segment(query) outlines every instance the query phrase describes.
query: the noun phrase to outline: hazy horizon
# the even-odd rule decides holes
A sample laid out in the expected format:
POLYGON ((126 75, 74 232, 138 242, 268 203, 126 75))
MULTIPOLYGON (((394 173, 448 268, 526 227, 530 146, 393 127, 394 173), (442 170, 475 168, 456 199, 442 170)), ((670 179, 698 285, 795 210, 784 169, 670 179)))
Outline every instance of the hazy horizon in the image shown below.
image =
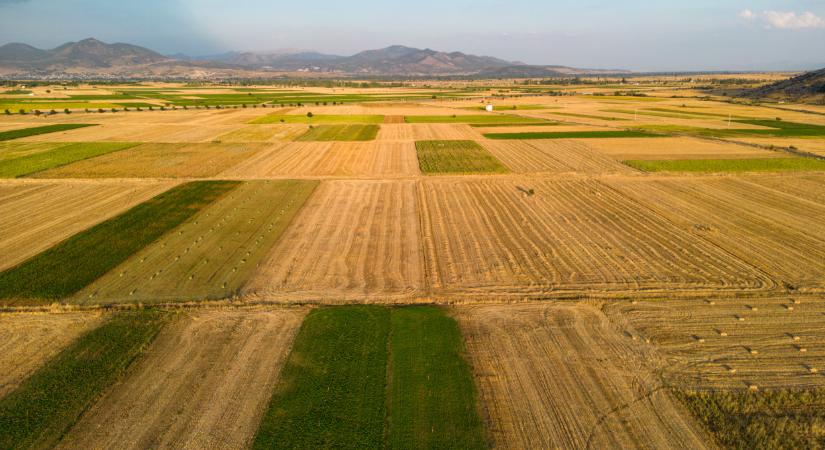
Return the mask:
POLYGON ((522 0, 499 0, 439 2, 424 0, 410 7, 400 2, 363 1, 356 4, 341 4, 324 0, 308 5, 290 3, 281 5, 261 0, 239 0, 232 2, 213 0, 146 0, 135 5, 93 0, 0 0, 0 43, 24 42, 44 49, 90 37, 109 42, 123 42, 144 46, 164 54, 183 53, 196 56, 236 51, 271 52, 283 49, 311 50, 329 54, 350 55, 360 51, 395 45, 477 54, 533 64, 654 71, 751 70, 788 70, 811 69, 825 64, 821 43, 825 41, 825 0, 780 0, 665 2, 631 0, 622 4, 597 0, 581 2, 522 0))

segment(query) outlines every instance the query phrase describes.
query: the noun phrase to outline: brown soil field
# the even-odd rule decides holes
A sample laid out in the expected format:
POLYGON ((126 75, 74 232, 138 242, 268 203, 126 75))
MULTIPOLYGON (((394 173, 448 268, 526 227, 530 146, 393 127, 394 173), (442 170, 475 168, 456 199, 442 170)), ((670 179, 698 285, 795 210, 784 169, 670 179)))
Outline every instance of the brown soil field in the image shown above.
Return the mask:
POLYGON ((0 182, 0 267, 0 271, 16 265, 74 234, 116 215, 172 187, 176 183, 168 182, 138 182, 92 183, 84 184, 40 181, 15 182, 17 181, 0 182))
POLYGON ((236 294, 275 244, 317 184, 312 181, 279 180, 275 181, 252 181, 246 182, 203 210, 182 225, 145 248, 76 294, 69 302, 90 304, 128 302, 154 303, 226 298, 236 294))
POLYGON ((664 179, 608 180, 610 184, 665 217, 684 231, 718 246, 727 252, 753 265, 774 279, 777 285, 793 288, 821 289, 825 287, 825 205, 730 176, 676 177, 664 179))
POLYGON ((805 388, 825 386, 825 310, 825 298, 788 295, 783 297, 738 299, 712 298, 705 300, 640 300, 633 302, 624 301, 607 304, 605 308, 610 317, 618 316, 628 324, 633 335, 656 346, 669 363, 662 370, 667 383, 690 388, 724 388, 747 389, 752 386, 759 388, 805 388))
POLYGON ((76 338, 99 324, 104 316, 99 312, 86 313, 72 312, 70 313, 0 313, 0 398, 12 391, 33 372, 67 346, 76 338))
POLYGON ((696 159, 724 159, 790 157, 786 152, 775 152, 737 144, 683 137, 668 138, 649 139, 643 138, 606 139, 591 139, 587 142, 594 150, 620 160, 665 160, 696 159))
POLYGON ((499 305, 454 308, 462 329, 470 362, 474 369, 481 405, 494 448, 513 449, 586 448, 713 448, 712 442, 682 406, 668 394, 649 368, 653 358, 648 348, 627 338, 615 329, 597 308, 581 304, 499 305))
POLYGON ((587 143, 582 140, 553 140, 524 141, 490 140, 483 141, 483 146, 513 171, 524 173, 561 173, 574 172, 593 175, 609 173, 619 173, 630 174, 636 171, 617 161, 596 151, 587 143))
POLYGON ((222 142, 234 143, 235 142, 268 142, 291 141, 303 134, 307 131, 307 126, 302 124, 285 124, 281 125, 246 125, 242 128, 216 138, 222 142))
POLYGON ((68 165, 37 173, 34 177, 39 178, 127 178, 131 177, 162 178, 187 177, 207 177, 214 176, 263 150, 267 145, 262 143, 216 144, 211 143, 185 144, 144 144, 124 150, 77 162, 68 165))
POLYGON ((630 290, 637 292, 652 289, 688 290, 703 289, 721 290, 763 288, 772 282, 751 266, 684 230, 613 189, 595 180, 548 181, 539 179, 497 180, 428 180, 421 183, 421 203, 428 265, 428 278, 433 288, 446 295, 499 292, 505 294, 545 294, 569 290, 597 292, 605 290, 630 290), (523 192, 533 188, 536 195, 530 196, 523 192))
POLYGON ((263 178, 288 176, 299 177, 322 176, 337 176, 380 177, 387 178, 417 175, 419 171, 415 148, 412 142, 303 142, 272 146, 223 173, 222 176, 263 178))
POLYGON ((151 346, 145 356, 132 367, 126 377, 111 388, 80 420, 68 433, 58 448, 108 448, 131 449, 160 448, 245 448, 250 445, 294 336, 302 321, 304 310, 208 310, 185 313, 175 322, 166 327, 151 346))
POLYGON ((391 182, 379 181, 324 181, 317 189, 247 287, 246 292, 255 297, 295 299, 325 299, 332 302, 349 299, 357 299, 411 297, 424 287, 423 260, 415 182, 407 181, 391 182))

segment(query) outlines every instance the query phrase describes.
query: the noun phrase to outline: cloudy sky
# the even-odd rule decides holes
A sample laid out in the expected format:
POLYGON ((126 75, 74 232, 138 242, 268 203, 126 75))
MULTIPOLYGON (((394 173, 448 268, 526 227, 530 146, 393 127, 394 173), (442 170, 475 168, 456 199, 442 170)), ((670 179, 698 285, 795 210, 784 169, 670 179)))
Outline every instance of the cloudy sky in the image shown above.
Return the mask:
POLYGON ((267 52, 288 49, 316 50, 327 53, 344 54, 395 44, 488 55, 535 64, 556 64, 593 68, 624 68, 636 70, 774 70, 825 67, 825 0, 414 0, 317 0, 309 2, 256 0, 0 0, 0 42, 25 42, 45 49, 91 36, 109 42, 127 42, 145 46, 163 53, 212 54, 232 50, 267 52))

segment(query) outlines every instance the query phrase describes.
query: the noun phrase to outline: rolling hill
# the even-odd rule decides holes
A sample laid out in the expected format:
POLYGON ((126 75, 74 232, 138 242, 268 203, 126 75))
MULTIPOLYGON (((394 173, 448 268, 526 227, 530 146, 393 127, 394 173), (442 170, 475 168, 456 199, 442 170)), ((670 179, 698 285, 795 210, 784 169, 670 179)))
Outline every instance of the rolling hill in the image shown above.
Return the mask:
POLYGON ((744 94, 746 97, 781 100, 787 100, 811 102, 821 102, 825 101, 825 69, 820 69, 791 78, 754 89, 744 94))

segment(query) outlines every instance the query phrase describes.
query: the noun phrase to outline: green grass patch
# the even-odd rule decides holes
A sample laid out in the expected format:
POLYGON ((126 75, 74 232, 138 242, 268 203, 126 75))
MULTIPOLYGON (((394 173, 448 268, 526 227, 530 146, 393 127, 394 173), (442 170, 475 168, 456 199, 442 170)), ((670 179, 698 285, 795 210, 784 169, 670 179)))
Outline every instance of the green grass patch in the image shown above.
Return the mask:
POLYGON ((611 121, 628 120, 624 119, 610 116, 605 116, 585 114, 575 113, 555 112, 551 112, 551 114, 569 117, 579 118, 594 119, 611 121))
POLYGON ((254 439, 252 449, 323 449, 327 448, 352 449, 377 449, 383 447, 384 439, 386 369, 387 365, 387 341, 390 330, 390 312, 388 308, 365 306, 314 309, 305 319, 293 345, 267 410, 254 439))
POLYGON ((147 108, 151 107, 155 108, 159 108, 161 105, 149 103, 137 102, 131 103, 114 103, 118 106, 124 108, 128 108, 132 109, 139 108, 147 108))
POLYGON ((736 120, 735 122, 745 124, 773 128, 770 130, 761 129, 747 130, 731 130, 738 134, 759 135, 763 135, 775 137, 825 137, 825 126, 802 123, 791 122, 776 120, 736 120))
POLYGON ((249 122, 251 124, 275 124, 279 123, 302 124, 379 124, 384 122, 384 115, 314 115, 311 119, 305 115, 270 114, 256 119, 249 122))
POLYGON ((301 327, 254 441, 253 449, 327 448, 358 449, 404 448, 485 449, 482 423, 476 411, 474 384, 470 370, 463 358, 463 344, 457 324, 438 307, 389 308, 372 306, 320 307, 309 314, 301 327))
POLYGON ((167 315, 158 311, 144 310, 118 313, 97 328, 82 336, 33 374, 16 389, 0 400, 0 448, 7 449, 40 448, 53 448, 81 415, 104 390, 116 381, 154 338, 166 321, 167 315))
POLYGON ((11 90, 7 90, 2 92, 3 95, 27 95, 32 93, 33 92, 29 90, 17 89, 13 89, 11 90))
POLYGON ((707 428, 724 448, 739 449, 812 449, 825 447, 825 389, 799 390, 776 390, 755 392, 740 390, 676 391, 676 395, 707 428))
POLYGON ((485 115, 454 115, 450 116, 446 115, 442 116, 405 116, 405 123, 418 123, 431 124, 436 123, 469 124, 509 124, 516 123, 520 124, 538 122, 542 122, 541 119, 511 115, 493 114, 485 115))
POLYGON ((133 147, 138 143, 127 143, 105 142, 103 143, 76 143, 63 145, 53 149, 26 155, 6 160, 0 160, 0 178, 11 178, 23 176, 65 165, 74 162, 133 147))
POLYGON ((416 141, 416 150, 421 171, 426 174, 458 174, 481 173, 505 173, 510 171, 497 158, 475 141, 459 140, 435 140, 431 141, 416 141))
POLYGON ((537 132, 515 133, 495 133, 483 134, 487 139, 509 140, 526 140, 549 139, 573 139, 596 138, 638 138, 659 137, 659 136, 641 131, 620 130, 622 131, 584 131, 562 132, 537 132))
POLYGON ((475 391, 471 371, 463 356, 464 349, 460 330, 455 320, 445 315, 442 309, 433 307, 407 307, 393 310, 391 315, 390 364, 388 447, 395 448, 446 449, 450 448, 477 449, 486 449, 483 426, 476 409, 475 391))
POLYGON ((375 139, 379 130, 379 125, 320 125, 311 127, 307 132, 296 139, 296 141, 370 141, 375 139))
POLYGON ((0 299, 45 301, 63 298, 75 293, 124 261, 130 256, 180 224, 200 210, 240 184, 239 182, 223 181, 199 181, 178 186, 143 203, 115 217, 77 234, 68 239, 16 266, 0 273, 0 299))
POLYGON ((623 161, 624 164, 637 169, 649 172, 766 172, 793 171, 825 171, 825 161, 812 158, 756 158, 754 159, 725 159, 671 160, 633 160, 623 161))
POLYGON ((4 141, 22 138, 32 136, 57 132, 66 131, 79 128, 94 126, 93 124, 56 124, 52 125, 28 128, 0 132, 0 141, 4 141))

